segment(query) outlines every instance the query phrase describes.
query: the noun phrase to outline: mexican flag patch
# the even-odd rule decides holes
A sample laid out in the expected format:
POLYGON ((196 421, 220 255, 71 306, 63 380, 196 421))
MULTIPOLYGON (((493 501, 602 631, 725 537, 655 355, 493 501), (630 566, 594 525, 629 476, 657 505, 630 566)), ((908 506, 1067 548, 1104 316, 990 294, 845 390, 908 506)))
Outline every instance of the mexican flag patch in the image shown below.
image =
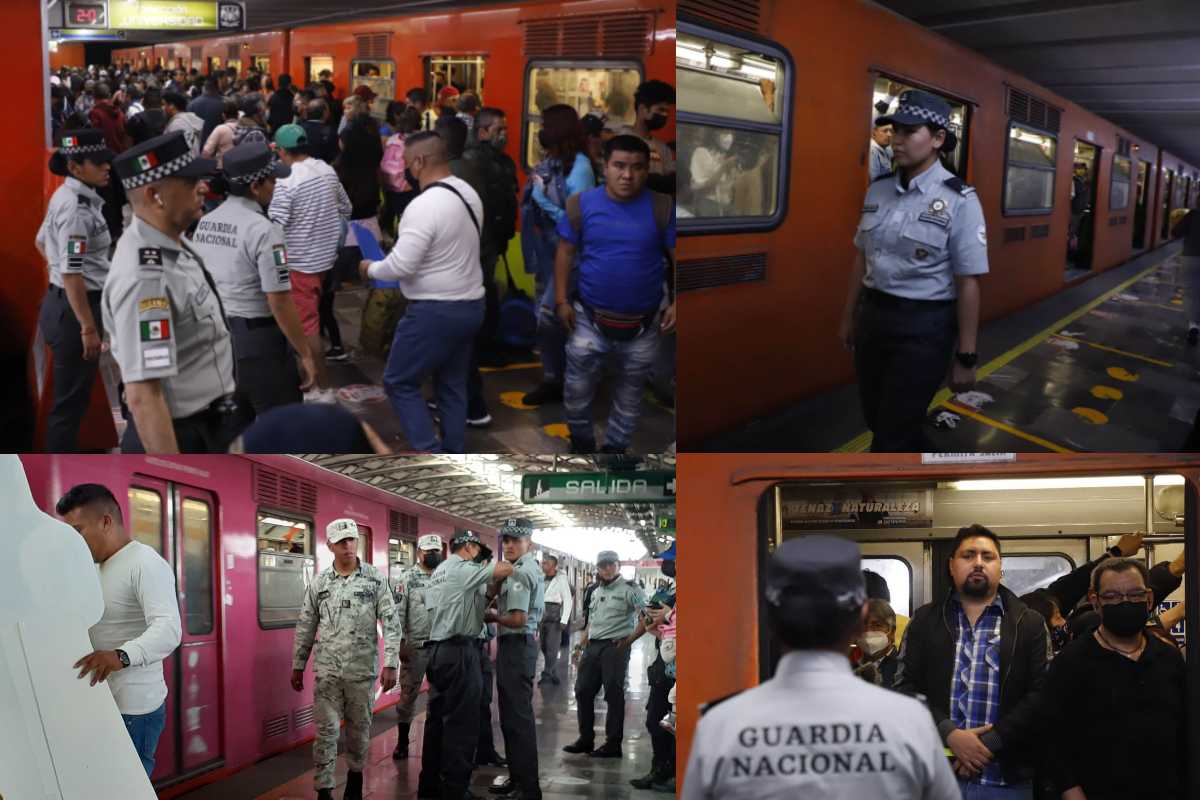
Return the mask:
POLYGON ((144 321, 140 322, 140 337, 141 341, 148 341, 165 340, 170 338, 169 320, 157 320, 155 321, 144 321))
POLYGON ((62 140, 62 148, 70 148, 78 146, 78 139, 74 137, 63 137, 62 140))
POLYGON ((283 245, 275 245, 272 249, 274 264, 278 267, 287 266, 287 258, 286 247, 283 245))
POLYGON ((69 237, 68 242, 68 256, 81 256, 87 254, 87 242, 85 237, 69 237))
POLYGON ((144 172, 151 169, 159 164, 158 158, 156 156, 152 151, 142 156, 138 157, 137 162, 138 172, 144 172))

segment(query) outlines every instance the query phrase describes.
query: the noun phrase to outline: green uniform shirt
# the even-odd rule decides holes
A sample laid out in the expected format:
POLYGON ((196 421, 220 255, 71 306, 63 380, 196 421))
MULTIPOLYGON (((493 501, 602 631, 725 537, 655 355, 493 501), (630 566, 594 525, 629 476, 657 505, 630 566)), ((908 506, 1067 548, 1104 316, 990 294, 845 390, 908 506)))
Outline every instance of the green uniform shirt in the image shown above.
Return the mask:
POLYGON ((636 615, 646 604, 646 599, 642 589, 635 583, 619 577, 606 586, 601 580, 592 592, 590 599, 588 631, 589 640, 622 638, 631 635, 636 627, 636 615))
POLYGON ((491 563, 481 564, 466 560, 456 554, 451 554, 432 574, 429 588, 425 596, 427 608, 432 616, 429 641, 442 641, 455 636, 477 637, 482 627, 486 600, 484 592, 480 591, 492 577, 494 567, 491 563))
POLYGON ((502 625, 498 626, 500 636, 514 634, 536 634, 544 609, 544 577, 538 564, 531 554, 527 553, 513 563, 514 574, 503 583, 498 602, 498 608, 501 614, 514 610, 526 612, 526 623, 522 629, 510 628, 502 625))

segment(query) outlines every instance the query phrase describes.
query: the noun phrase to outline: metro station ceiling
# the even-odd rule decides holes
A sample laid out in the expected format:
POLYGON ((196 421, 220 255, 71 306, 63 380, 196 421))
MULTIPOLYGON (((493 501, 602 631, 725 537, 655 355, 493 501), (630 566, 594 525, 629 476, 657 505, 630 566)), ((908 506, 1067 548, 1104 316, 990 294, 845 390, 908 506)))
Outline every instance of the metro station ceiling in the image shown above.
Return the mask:
MULTIPOLYGON (((350 478, 433 508, 496 528, 506 518, 519 516, 531 519, 537 527, 559 527, 563 522, 582 527, 613 527, 633 531, 652 554, 661 551, 668 539, 655 536, 655 510, 674 509, 671 505, 633 504, 564 505, 554 513, 550 506, 523 503, 507 489, 480 475, 480 466, 487 464, 491 473, 515 476, 519 485, 520 476, 533 473, 596 472, 606 469, 593 456, 571 455, 483 455, 465 456, 427 455, 389 456, 365 455, 321 455, 305 454, 297 457, 350 478)), ((636 469, 675 471, 675 457, 672 453, 639 457, 636 469)))
POLYGON ((877 0, 883 6, 986 56, 1194 164, 1200 164, 1200 39, 1200 2, 1196 0, 877 0))

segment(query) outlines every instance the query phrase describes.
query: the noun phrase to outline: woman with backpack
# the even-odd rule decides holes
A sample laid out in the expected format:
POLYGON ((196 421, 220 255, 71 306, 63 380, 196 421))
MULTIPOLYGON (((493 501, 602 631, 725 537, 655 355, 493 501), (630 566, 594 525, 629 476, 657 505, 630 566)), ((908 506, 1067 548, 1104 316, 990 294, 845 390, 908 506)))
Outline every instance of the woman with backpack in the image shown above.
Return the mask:
POLYGON ((546 155, 534 168, 521 198, 521 245, 527 271, 533 272, 539 304, 537 330, 543 375, 540 385, 522 397, 523 404, 534 406, 562 400, 565 359, 566 333, 555 317, 554 262, 558 241, 555 227, 564 214, 567 197, 597 185, 580 119, 574 107, 557 103, 544 110, 538 141, 546 155))

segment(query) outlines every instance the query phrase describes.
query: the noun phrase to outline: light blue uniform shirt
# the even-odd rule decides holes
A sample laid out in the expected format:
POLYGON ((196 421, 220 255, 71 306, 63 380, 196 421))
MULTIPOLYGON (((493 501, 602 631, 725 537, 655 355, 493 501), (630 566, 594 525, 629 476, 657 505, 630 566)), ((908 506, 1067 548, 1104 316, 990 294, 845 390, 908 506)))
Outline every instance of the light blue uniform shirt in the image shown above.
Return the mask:
POLYGON ((937 161, 930 168, 910 181, 907 191, 901 186, 898 174, 889 174, 874 180, 868 188, 854 243, 863 253, 866 266, 863 285, 891 295, 916 300, 952 300, 956 298, 955 276, 982 275, 988 273, 986 226, 981 206, 973 188, 963 183, 937 161))
POLYGON ((514 573, 505 581, 501 590, 498 604, 501 613, 517 610, 526 612, 526 623, 522 629, 509 628, 502 625, 498 626, 500 636, 512 634, 536 634, 544 609, 544 577, 538 564, 531 554, 527 553, 513 563, 514 573))
POLYGON ((492 576, 494 566, 491 562, 480 564, 466 560, 456 554, 451 554, 432 573, 428 590, 425 595, 426 608, 431 612, 431 622, 430 641, 442 641, 456 636, 475 637, 482 628, 486 597, 483 590, 492 576))

